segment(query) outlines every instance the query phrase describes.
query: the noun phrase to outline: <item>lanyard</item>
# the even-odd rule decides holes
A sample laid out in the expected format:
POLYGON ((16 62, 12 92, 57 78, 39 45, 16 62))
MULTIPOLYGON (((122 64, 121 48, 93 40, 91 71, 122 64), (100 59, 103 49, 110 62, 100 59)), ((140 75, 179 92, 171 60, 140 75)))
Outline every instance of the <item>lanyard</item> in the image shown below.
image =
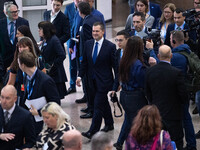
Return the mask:
POLYGON ((28 99, 30 99, 31 93, 32 95, 34 84, 35 84, 35 80, 34 78, 32 85, 30 85, 30 83, 31 81, 28 82, 27 87, 28 95, 28 99))
POLYGON ((120 54, 120 60, 122 57, 123 53, 123 49, 121 49, 120 54))
MULTIPOLYGON (((32 85, 30 84, 31 82, 32 81, 28 80, 27 87, 26 87, 28 95, 27 99, 30 100, 30 96, 32 95, 33 89, 35 82, 35 78, 32 83, 32 85)), ((23 71, 23 76, 27 78, 25 73, 23 71)))
POLYGON ((166 23, 165 21, 164 28, 164 39, 166 39, 166 31, 167 33, 166 28, 166 23))

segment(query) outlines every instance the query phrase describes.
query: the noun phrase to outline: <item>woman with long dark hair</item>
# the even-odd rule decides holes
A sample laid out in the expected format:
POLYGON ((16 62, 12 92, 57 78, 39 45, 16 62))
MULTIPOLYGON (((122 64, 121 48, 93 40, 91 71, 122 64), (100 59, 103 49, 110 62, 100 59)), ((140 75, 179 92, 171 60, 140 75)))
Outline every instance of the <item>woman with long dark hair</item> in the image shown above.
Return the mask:
MULTIPOLYGON (((30 46, 28 46, 32 53, 33 51, 34 53, 34 55, 39 56, 40 52, 36 42, 31 32, 29 27, 25 25, 21 25, 23 26, 19 26, 17 29, 16 37, 17 37, 19 42, 20 38, 25 37, 30 38, 30 40, 26 40, 26 41, 30 41, 31 39, 31 42, 25 42, 27 43, 22 45, 24 46, 27 46, 27 44, 30 46), (33 48, 32 46, 33 43, 33 48)), ((17 74, 19 68, 17 60, 18 59, 19 49, 19 45, 17 45, 14 56, 14 59, 10 66, 9 71, 10 69, 9 78, 7 84, 11 85, 15 85, 17 74)), ((25 40, 24 38, 21 42, 24 40, 25 40)), ((18 88, 17 91, 19 92, 18 88)), ((21 43, 20 46, 22 46, 21 43)))
POLYGON ((60 41, 55 34, 56 32, 56 30, 53 24, 47 21, 43 21, 38 24, 39 31, 39 35, 43 40, 43 41, 40 48, 41 50, 41 54, 44 65, 45 68, 48 75, 52 77, 56 84, 60 97, 60 99, 62 99, 67 95, 67 91, 66 87, 65 82, 67 82, 67 77, 64 69, 63 62, 66 57, 65 55, 65 51, 60 41))
POLYGON ((120 93, 120 102, 125 112, 125 116, 123 124, 121 128, 120 135, 119 134, 118 141, 113 145, 118 149, 122 149, 122 146, 127 137, 131 127, 132 121, 136 115, 138 110, 148 103, 145 97, 143 89, 144 87, 144 80, 145 76, 146 68, 144 65, 143 56, 143 48, 144 50, 142 38, 135 36, 128 39, 122 58, 120 62, 119 71, 119 80, 122 89, 120 93))
POLYGON ((129 135, 126 142, 126 146, 125 149, 128 150, 142 149, 151 150, 161 149, 162 150, 173 150, 169 133, 165 131, 161 131, 162 125, 161 121, 161 117, 158 108, 154 105, 148 105, 146 106, 145 106, 141 109, 140 110, 134 120, 133 123, 130 134, 129 135), (162 138, 162 142, 160 141, 162 138))

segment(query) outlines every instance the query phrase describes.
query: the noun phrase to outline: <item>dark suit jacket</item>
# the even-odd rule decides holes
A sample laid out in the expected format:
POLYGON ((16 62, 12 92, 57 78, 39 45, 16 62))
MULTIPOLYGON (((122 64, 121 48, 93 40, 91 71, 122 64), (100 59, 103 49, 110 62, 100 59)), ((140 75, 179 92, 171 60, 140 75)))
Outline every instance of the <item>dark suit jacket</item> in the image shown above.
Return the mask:
MULTIPOLYGON (((0 20, 0 45, 1 43, 0 48, 0 54, 3 59, 3 61, 5 69, 10 66, 11 62, 12 62, 14 57, 14 53, 16 49, 16 45, 17 41, 16 37, 15 40, 14 44, 11 44, 8 33, 7 24, 7 18, 3 18, 5 19, 0 20)), ((17 30, 18 27, 22 25, 26 25, 29 26, 29 25, 28 21, 20 17, 16 20, 16 31, 17 30)), ((15 34, 16 32, 15 30, 15 34)))
POLYGON ((2 133, 2 128, 4 131, 3 133, 11 133, 15 134, 15 138, 12 140, 8 142, 1 140, 0 141, 0 149, 3 150, 15 150, 15 148, 21 149, 26 148, 31 148, 35 144, 36 138, 34 127, 33 118, 32 114, 28 111, 16 105, 16 106, 12 114, 11 118, 6 126, 4 128, 4 115, 2 107, 0 105, 0 133, 2 133), (25 145, 24 143, 25 140, 25 145))
POLYGON ((184 77, 182 74, 181 70, 178 69, 165 62, 160 62, 160 63, 152 67, 148 70, 147 69, 146 78, 146 93, 147 97, 150 102, 150 103, 155 104, 158 108, 160 112, 162 119, 171 120, 181 120, 182 116, 182 104, 186 103, 188 101, 186 89, 184 83, 184 77))
POLYGON ((113 90, 116 91, 118 90, 119 85, 119 81, 118 74, 119 68, 121 57, 121 51, 123 50, 119 49, 116 51, 115 60, 116 66, 115 64, 116 68, 116 74, 113 86, 113 90))
POLYGON ((91 80, 95 80, 98 92, 107 92, 112 89, 113 83, 113 75, 112 70, 113 68, 116 74, 115 58, 116 48, 116 47, 114 44, 109 41, 105 39, 104 40, 102 44, 102 46, 96 60, 95 65, 93 62, 92 55, 94 43, 94 39, 90 40, 85 43, 85 47, 83 59, 79 73, 79 75, 82 79, 86 72, 87 73, 89 82, 89 84, 93 81, 91 80))
MULTIPOLYGON (((170 41, 170 32, 174 30, 175 30, 175 24, 173 23, 174 24, 170 24, 167 29, 165 43, 166 45, 171 46, 170 41)), ((195 33, 194 31, 190 31, 188 34, 190 39, 193 39, 191 40, 195 41, 195 36, 196 38, 195 33)), ((189 28, 188 24, 185 24, 184 26, 184 30, 188 29, 189 28)))
POLYGON ((85 17, 83 21, 82 29, 80 33, 80 56, 82 56, 84 52, 83 53, 84 49, 84 46, 86 41, 92 39, 93 39, 92 34, 92 28, 94 23, 102 20, 99 20, 101 19, 94 17, 96 16, 90 15, 89 15, 85 17))
POLYGON ((159 5, 154 3, 150 2, 150 13, 155 19, 154 23, 152 27, 153 28, 157 27, 156 26, 156 20, 161 17, 162 13, 162 12, 159 5))
POLYGON ((63 64, 64 59, 66 58, 65 53, 61 44, 59 40, 56 35, 54 35, 49 39, 47 40, 45 46, 42 47, 42 52, 41 54, 43 59, 45 63, 47 63, 51 65, 53 65, 49 73, 47 74, 49 75, 54 79, 55 83, 59 83, 66 82, 67 80, 67 79, 63 64))
MULTIPOLYGON (((60 40, 62 45, 64 45, 64 44, 70 37, 70 28, 69 19, 61 12, 63 11, 60 11, 57 16, 52 23, 55 26, 56 30, 56 35, 60 40)), ((51 19, 51 15, 50 17, 51 11, 50 9, 49 11, 45 11, 43 16, 45 21, 50 21, 51 19)))
MULTIPOLYGON (((33 80, 35 80, 35 83, 33 87, 32 94, 30 96, 30 100, 33 99, 39 98, 44 96, 46 98, 47 102, 55 102, 59 104, 60 106, 60 100, 58 91, 54 81, 53 80, 50 76, 42 72, 41 70, 37 69, 35 76, 34 75, 33 80)), ((20 104, 25 108, 26 108, 25 104, 24 104, 28 94, 27 91, 27 85, 28 81, 26 78, 24 82, 25 87, 24 87, 25 89, 23 102, 20 104)))

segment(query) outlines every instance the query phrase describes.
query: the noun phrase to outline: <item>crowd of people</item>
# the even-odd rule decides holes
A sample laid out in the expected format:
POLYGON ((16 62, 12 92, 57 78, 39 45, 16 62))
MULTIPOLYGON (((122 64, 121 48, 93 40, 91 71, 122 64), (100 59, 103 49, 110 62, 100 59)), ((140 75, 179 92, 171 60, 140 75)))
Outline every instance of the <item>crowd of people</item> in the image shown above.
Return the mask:
POLYGON ((103 14, 94 8, 94 0, 75 0, 65 8, 65 12, 60 11, 64 0, 51 0, 51 10, 45 11, 43 18, 38 24, 38 30, 40 41, 36 42, 29 27, 29 21, 18 16, 19 11, 15 1, 8 1, 4 3, 4 9, 0 21, 0 87, 1 91, 0 104, 0 149, 5 150, 21 149, 26 150, 37 149, 54 150, 82 150, 82 136, 91 139, 91 150, 110 150, 114 147, 118 150, 122 150, 124 146, 126 150, 153 149, 151 150, 161 149, 172 150, 176 148, 180 150, 197 150, 196 139, 200 138, 200 130, 196 135, 188 108, 191 95, 196 95, 197 108, 200 114, 200 88, 194 92, 188 91, 185 82, 188 76, 189 62, 187 57, 183 53, 189 55, 194 53, 200 58, 200 0, 193 0, 194 9, 185 13, 183 9, 177 7, 172 3, 165 4, 162 11, 159 5, 146 0, 140 0, 130 1, 131 13, 127 18, 124 30, 118 32, 115 39, 116 44, 106 39, 106 26, 103 14), (85 119, 92 118, 88 131, 80 133, 72 124, 70 116, 64 112, 61 106, 61 100, 67 95, 76 92, 76 86, 82 86, 84 95, 81 99, 76 99, 76 103, 87 103, 87 107, 80 110, 84 113, 80 118, 85 119), (117 141, 113 144, 111 139, 106 132, 114 130, 114 120, 108 98, 108 92, 113 96, 120 90, 120 102, 125 113, 124 118, 117 141), (66 57, 67 52, 69 59, 70 88, 66 87, 67 78, 63 62, 66 57), (106 125, 101 129, 102 120, 106 125), (187 146, 183 148, 185 138, 187 146), (65 52, 65 42, 68 46, 65 52))

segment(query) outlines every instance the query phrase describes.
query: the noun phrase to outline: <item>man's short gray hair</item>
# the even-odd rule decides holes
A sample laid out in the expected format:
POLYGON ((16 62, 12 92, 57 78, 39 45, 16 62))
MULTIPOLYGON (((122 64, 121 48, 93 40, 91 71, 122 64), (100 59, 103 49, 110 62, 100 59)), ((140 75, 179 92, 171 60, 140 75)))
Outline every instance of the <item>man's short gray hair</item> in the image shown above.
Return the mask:
POLYGON ((7 12, 10 10, 10 7, 14 6, 18 7, 16 5, 10 2, 11 3, 4 3, 4 11, 7 12))

